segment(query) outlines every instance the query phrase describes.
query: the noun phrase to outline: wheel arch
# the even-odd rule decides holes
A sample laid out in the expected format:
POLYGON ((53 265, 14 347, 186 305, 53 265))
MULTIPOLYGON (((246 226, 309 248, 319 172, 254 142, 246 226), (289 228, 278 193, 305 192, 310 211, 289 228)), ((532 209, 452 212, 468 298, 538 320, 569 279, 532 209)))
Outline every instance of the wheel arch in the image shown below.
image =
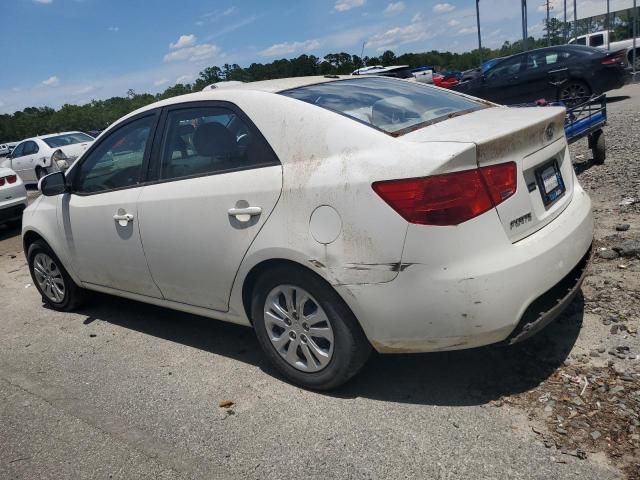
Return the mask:
POLYGON ((360 322, 353 311, 327 278, 305 265, 297 261, 283 258, 271 258, 259 262, 252 267, 243 279, 241 295, 243 308, 246 315, 250 323, 253 324, 251 316, 251 299, 256 282, 262 274, 271 269, 282 266, 287 266, 293 269, 301 270, 319 279, 329 287, 341 298, 345 305, 351 312, 360 324, 360 322))

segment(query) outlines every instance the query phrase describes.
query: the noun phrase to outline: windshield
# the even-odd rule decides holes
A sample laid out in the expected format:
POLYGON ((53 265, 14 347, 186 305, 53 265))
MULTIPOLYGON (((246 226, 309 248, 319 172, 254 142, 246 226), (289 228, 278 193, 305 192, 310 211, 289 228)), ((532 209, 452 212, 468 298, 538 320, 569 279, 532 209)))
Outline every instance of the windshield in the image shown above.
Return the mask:
POLYGON ((414 82, 384 78, 359 78, 312 85, 288 90, 280 93, 337 112, 393 135, 400 135, 429 124, 444 120, 458 114, 484 108, 484 104, 442 89, 414 82))
POLYGON ((64 134, 52 137, 44 138, 43 140, 48 146, 52 148, 56 148, 63 147, 68 145, 86 142, 91 142, 95 140, 90 136, 80 132, 76 132, 74 133, 64 134))

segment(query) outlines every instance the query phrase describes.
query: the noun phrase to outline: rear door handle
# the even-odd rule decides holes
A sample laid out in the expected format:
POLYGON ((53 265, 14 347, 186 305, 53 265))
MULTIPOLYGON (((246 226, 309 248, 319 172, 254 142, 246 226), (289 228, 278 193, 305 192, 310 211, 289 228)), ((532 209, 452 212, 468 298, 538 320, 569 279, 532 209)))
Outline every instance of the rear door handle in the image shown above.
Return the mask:
POLYGON ((251 207, 237 208, 232 208, 228 210, 229 216, 235 217, 238 221, 245 222, 249 221, 251 217, 260 215, 262 212, 262 208, 258 207, 250 206, 251 207))
POLYGON ((118 222, 119 226, 125 226, 134 219, 134 215, 129 213, 121 214, 118 213, 113 216, 113 219, 118 222))

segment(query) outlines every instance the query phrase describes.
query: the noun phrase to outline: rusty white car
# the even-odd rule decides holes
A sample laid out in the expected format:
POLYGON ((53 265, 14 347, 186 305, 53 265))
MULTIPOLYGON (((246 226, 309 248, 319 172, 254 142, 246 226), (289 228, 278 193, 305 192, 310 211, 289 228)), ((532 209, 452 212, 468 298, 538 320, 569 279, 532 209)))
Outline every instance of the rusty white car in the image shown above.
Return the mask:
POLYGON ((25 183, 30 184, 37 183, 45 174, 57 171, 64 171, 93 143, 94 138, 82 132, 73 131, 39 136, 26 139, 20 142, 11 153, 10 157, 2 162, 2 166, 11 168, 18 174, 25 183))
POLYGON ((382 353, 421 352, 469 348, 499 342, 513 343, 531 336, 559 314, 580 288, 592 243, 591 201, 574 174, 563 130, 564 109, 551 107, 510 109, 431 86, 397 79, 364 76, 292 78, 228 86, 164 100, 135 111, 110 127, 66 173, 51 173, 39 182, 43 195, 26 210, 23 225, 24 248, 35 284, 49 308, 69 311, 79 306, 85 290, 93 290, 252 327, 267 358, 288 380, 311 389, 331 389, 350 379, 363 366, 372 348, 382 353))

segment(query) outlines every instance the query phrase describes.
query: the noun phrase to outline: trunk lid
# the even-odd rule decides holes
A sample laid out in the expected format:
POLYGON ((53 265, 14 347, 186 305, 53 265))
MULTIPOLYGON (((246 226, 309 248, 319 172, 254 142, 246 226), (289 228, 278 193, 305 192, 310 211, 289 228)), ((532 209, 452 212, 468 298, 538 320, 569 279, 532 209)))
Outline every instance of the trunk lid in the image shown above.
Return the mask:
POLYGON ((408 133, 399 139, 411 142, 426 142, 435 141, 472 143, 476 144, 476 159, 479 167, 509 162, 516 162, 518 174, 518 184, 516 193, 498 205, 496 209, 506 234, 511 241, 515 242, 533 233, 553 221, 570 202, 573 194, 574 173, 564 134, 565 109, 558 107, 509 108, 505 107, 492 107, 467 114, 408 133))

